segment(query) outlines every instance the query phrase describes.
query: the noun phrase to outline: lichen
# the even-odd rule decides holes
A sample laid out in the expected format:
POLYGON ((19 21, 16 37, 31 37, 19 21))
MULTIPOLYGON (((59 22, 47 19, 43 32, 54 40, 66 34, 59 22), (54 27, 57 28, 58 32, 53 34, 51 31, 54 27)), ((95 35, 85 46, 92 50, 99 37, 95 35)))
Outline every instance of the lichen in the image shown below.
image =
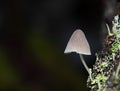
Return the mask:
POLYGON ((105 40, 103 45, 103 49, 100 52, 96 53, 96 59, 95 64, 94 64, 92 69, 91 70, 91 74, 92 80, 91 80, 89 75, 87 82, 87 88, 88 86, 91 90, 92 91, 107 91, 107 89, 116 89, 116 91, 120 91, 120 85, 119 87, 120 81, 120 73, 119 75, 120 66, 119 61, 120 63, 120 54, 119 56, 120 52, 120 27, 119 16, 117 16, 119 15, 115 16, 113 22, 112 20, 113 25, 112 30, 107 36, 105 40))

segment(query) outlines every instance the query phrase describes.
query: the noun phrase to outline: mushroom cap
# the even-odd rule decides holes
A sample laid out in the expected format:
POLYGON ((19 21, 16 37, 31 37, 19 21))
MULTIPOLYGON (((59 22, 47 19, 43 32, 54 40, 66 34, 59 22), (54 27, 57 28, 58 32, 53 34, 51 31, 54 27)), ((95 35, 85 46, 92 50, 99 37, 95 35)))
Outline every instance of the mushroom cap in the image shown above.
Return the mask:
POLYGON ((88 42, 85 36, 85 35, 82 30, 78 29, 75 31, 74 31, 69 41, 68 42, 68 43, 64 52, 64 53, 68 53, 75 52, 79 54, 90 55, 91 55, 90 47, 88 42))

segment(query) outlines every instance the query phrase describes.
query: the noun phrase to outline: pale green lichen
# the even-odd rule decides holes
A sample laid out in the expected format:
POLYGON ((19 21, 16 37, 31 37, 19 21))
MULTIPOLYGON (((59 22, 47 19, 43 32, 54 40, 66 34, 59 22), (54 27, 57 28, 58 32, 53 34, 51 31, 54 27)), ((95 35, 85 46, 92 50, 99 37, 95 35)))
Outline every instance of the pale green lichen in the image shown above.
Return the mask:
MULTIPOLYGON (((115 84, 118 84, 120 81, 117 80, 120 79, 118 75, 119 75, 120 65, 120 55, 119 57, 120 51, 120 27, 119 16, 117 16, 119 15, 115 16, 113 22, 112 20, 113 25, 112 30, 110 33, 109 27, 106 23, 108 31, 108 35, 105 41, 105 43, 102 51, 98 53, 96 53, 96 61, 94 65, 93 64, 93 69, 91 70, 91 74, 89 75, 92 75, 88 77, 87 84, 88 87, 91 88, 91 91, 105 91, 105 89, 109 88, 107 87, 113 88, 111 87, 110 87, 108 83, 114 84, 115 81, 115 84), (91 76, 92 80, 90 78, 91 76)), ((120 90, 115 90, 118 91, 120 90)))
POLYGON ((104 62, 103 62, 100 64, 104 67, 107 67, 108 65, 108 63, 104 62))
POLYGON ((113 52, 117 52, 120 48, 120 43, 119 39, 116 39, 114 43, 112 45, 111 51, 113 52))
POLYGON ((119 19, 119 15, 117 15, 113 18, 115 19, 111 22, 113 23, 112 32, 117 36, 115 37, 120 38, 120 26, 119 19))

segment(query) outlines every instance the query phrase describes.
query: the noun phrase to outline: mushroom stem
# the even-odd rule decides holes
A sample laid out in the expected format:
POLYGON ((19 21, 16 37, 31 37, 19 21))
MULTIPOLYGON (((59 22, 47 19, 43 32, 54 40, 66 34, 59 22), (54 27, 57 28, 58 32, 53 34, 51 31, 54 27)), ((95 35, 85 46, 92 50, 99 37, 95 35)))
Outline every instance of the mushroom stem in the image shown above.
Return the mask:
POLYGON ((112 32, 111 34, 110 29, 107 23, 106 26, 108 31, 108 35, 112 35, 112 32))
POLYGON ((82 62, 82 63, 87 71, 89 73, 90 73, 89 70, 88 66, 87 65, 84 60, 83 56, 80 54, 80 58, 82 62))
POLYGON ((84 55, 79 54, 80 56, 80 60, 81 58, 82 63, 87 71, 92 81, 91 71, 89 70, 92 70, 88 68, 87 64, 86 64, 84 59, 83 56, 84 55))

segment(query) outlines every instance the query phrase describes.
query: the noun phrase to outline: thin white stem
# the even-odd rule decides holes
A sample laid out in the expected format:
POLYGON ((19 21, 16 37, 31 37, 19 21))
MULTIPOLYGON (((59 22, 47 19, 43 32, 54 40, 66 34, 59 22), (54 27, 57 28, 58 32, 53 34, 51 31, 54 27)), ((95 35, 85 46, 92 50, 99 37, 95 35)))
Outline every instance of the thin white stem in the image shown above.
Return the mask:
POLYGON ((98 91, 101 91, 101 85, 99 81, 98 84, 98 91))
POLYGON ((112 35, 112 32, 111 34, 110 29, 107 23, 106 26, 108 31, 108 35, 112 35))
POLYGON ((89 75, 91 80, 92 80, 92 79, 91 72, 92 74, 91 69, 88 68, 87 64, 86 64, 84 59, 82 55, 80 53, 80 58, 82 62, 82 63, 87 71, 89 75))
POLYGON ((120 66, 120 61, 119 64, 117 68, 116 75, 115 76, 117 80, 119 78, 118 74, 119 76, 120 66))

